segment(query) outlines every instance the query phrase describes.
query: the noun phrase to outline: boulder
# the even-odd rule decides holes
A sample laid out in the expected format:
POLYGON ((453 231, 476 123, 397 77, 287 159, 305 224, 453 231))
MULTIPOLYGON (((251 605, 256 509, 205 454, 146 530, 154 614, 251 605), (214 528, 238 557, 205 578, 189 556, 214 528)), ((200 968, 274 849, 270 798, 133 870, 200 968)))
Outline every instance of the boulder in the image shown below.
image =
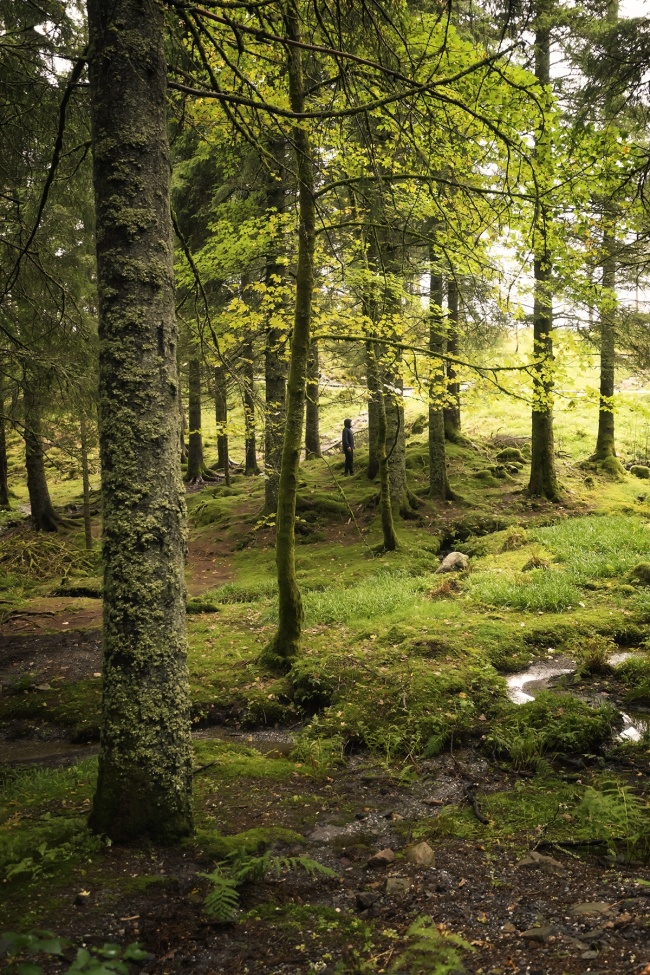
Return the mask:
POLYGON ((466 571, 469 566, 469 557, 463 553, 457 552, 450 552, 443 560, 437 569, 435 574, 458 572, 466 571))
POLYGON ((650 479, 650 467, 643 465, 633 465, 630 469, 630 473, 634 476, 640 479, 650 479))

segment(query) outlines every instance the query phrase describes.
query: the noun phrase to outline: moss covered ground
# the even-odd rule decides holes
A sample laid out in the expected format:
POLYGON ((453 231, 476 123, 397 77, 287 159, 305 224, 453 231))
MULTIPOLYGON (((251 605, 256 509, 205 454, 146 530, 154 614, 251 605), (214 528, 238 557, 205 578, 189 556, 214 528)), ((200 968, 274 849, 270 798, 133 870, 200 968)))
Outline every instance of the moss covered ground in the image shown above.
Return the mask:
MULTIPOLYGON (((304 653, 282 678, 263 670, 258 659, 274 629, 277 610, 272 523, 261 517, 263 481, 235 474, 231 488, 213 484, 189 495, 188 629, 195 749, 196 836, 181 852, 115 850, 90 834, 84 825, 96 771, 93 758, 60 769, 20 765, 18 741, 92 742, 98 735, 101 686, 98 631, 101 609, 100 555, 84 551, 81 533, 39 538, 21 521, 0 534, 3 603, 0 715, 5 758, 0 855, 7 923, 22 930, 52 926, 72 940, 87 930, 90 943, 143 941, 157 959, 146 971, 185 971, 197 957, 197 970, 286 972, 291 957, 298 972, 381 972, 398 960, 414 975, 437 936, 437 971, 451 971, 455 951, 469 972, 534 971, 535 959, 503 936, 516 886, 513 862, 532 849, 561 857, 574 902, 583 890, 614 901, 618 884, 647 879, 649 820, 645 786, 650 740, 620 742, 621 710, 650 708, 650 589, 642 567, 650 561, 650 496, 632 473, 617 481, 580 467, 592 437, 586 398, 565 411, 558 462, 565 493, 557 506, 526 497, 527 463, 502 473, 497 456, 511 436, 526 457, 526 417, 492 397, 489 438, 479 388, 466 392, 474 410, 466 430, 473 444, 448 447, 450 482, 462 500, 441 507, 426 500, 426 430, 407 439, 408 483, 421 501, 415 519, 398 523, 399 551, 379 556, 372 549, 380 539, 376 486, 364 477, 364 448, 357 452, 355 477, 343 480, 339 455, 302 464, 296 561, 305 607, 304 653), (217 969, 206 967, 217 950, 211 933, 199 938, 211 871, 222 862, 224 891, 247 858, 264 861, 268 875, 238 891, 238 924, 227 928, 217 969), (577 680, 545 689, 530 703, 516 706, 507 694, 507 675, 566 654, 582 662, 577 680), (365 871, 366 860, 384 844, 398 852, 395 875, 411 885, 387 891, 385 874, 365 871), (407 866, 406 850, 423 839, 435 847, 440 880, 407 866), (442 555, 451 549, 469 555, 470 571, 455 576, 435 574, 442 555), (298 861, 307 854, 337 872, 337 880, 301 872, 298 861), (613 652, 634 651, 634 657, 607 671, 596 694, 591 685, 613 652), (245 956, 244 937, 262 942, 275 938, 272 955, 245 956), (310 838, 318 824, 334 831, 323 846, 310 838), (438 935, 411 927, 434 913, 438 935), (378 895, 365 909, 354 899, 360 891, 378 895), (469 896, 469 915, 456 908, 460 889, 469 896), (603 869, 610 871, 607 890, 596 890, 603 869), (171 910, 167 940, 159 931, 171 910), (270 854, 283 862, 275 874, 270 854)), ((622 406, 622 442, 630 460, 640 460, 644 413, 622 406)), ((590 961, 558 944, 565 961, 538 960, 537 969, 559 975, 587 972, 590 961)), ((326 403, 323 426, 336 436, 339 417, 364 407, 343 390, 326 403)), ((78 504, 80 487, 69 471, 52 486, 56 504, 78 504)), ((532 893, 545 907, 514 920, 518 931, 552 908, 549 884, 532 893)), ((629 952, 604 957, 604 972, 634 971, 629 952)), ((406 406, 410 421, 423 410, 415 399, 406 406)), ((21 494, 15 459, 12 486, 21 494)))

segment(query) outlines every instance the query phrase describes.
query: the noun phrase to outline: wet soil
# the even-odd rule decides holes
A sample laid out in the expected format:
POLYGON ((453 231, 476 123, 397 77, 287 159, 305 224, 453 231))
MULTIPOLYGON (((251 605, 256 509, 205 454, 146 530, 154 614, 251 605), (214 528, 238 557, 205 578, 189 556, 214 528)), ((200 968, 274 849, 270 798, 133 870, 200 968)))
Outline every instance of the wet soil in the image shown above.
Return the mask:
MULTIPOLYGON (((463 801, 468 782, 478 783, 477 796, 514 787, 516 776, 493 767, 470 751, 420 764, 418 780, 405 784, 365 756, 351 757, 348 767, 319 780, 297 775, 284 782, 210 781, 210 770, 200 774, 200 786, 214 815, 213 828, 225 834, 267 825, 289 827, 304 836, 304 842, 277 846, 276 853, 286 856, 308 855, 334 871, 334 878, 311 877, 294 870, 243 889, 240 915, 231 923, 210 922, 202 906, 209 884, 198 874, 212 870, 214 862, 193 845, 181 852, 154 848, 140 852, 108 847, 91 875, 80 869, 60 889, 56 903, 45 909, 42 925, 70 938, 74 943, 139 942, 154 956, 142 969, 150 975, 216 975, 333 973, 340 960, 348 973, 383 972, 404 948, 406 930, 416 917, 429 916, 444 930, 461 936, 474 950, 464 954, 465 971, 477 975, 580 975, 641 973, 650 960, 650 897, 637 880, 650 880, 647 866, 618 864, 601 856, 602 851, 577 857, 557 848, 531 864, 525 860, 541 839, 531 837, 518 849, 471 840, 435 837, 435 823, 446 803, 463 801), (436 862, 424 868, 409 862, 406 855, 424 833, 434 852, 436 862), (396 857, 378 867, 369 863, 374 853, 390 848, 396 857)), ((35 907, 42 895, 34 889, 35 907)))

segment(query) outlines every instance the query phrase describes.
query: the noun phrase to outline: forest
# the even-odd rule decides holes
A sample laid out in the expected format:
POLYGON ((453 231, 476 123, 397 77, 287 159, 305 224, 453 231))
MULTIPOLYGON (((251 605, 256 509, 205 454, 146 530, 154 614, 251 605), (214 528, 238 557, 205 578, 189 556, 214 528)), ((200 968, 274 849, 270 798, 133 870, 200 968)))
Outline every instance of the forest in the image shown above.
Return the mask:
POLYGON ((384 0, 0 0, 0 960, 11 975, 247 975, 650 975, 650 11, 641 0, 384 0))

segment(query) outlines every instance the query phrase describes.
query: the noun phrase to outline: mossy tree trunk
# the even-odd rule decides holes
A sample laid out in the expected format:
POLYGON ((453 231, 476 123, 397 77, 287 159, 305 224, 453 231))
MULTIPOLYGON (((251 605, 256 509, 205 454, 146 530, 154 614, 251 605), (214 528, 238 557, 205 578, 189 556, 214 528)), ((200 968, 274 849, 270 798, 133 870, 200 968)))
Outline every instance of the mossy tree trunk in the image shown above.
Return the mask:
MULTIPOLYGON (((609 462, 610 471, 623 471, 622 466, 616 460, 614 397, 615 390, 616 334, 616 317, 618 305, 616 290, 616 231, 617 217, 615 204, 604 193, 601 201, 603 230, 602 247, 603 252, 602 271, 602 289, 599 322, 600 356, 600 381, 598 427, 595 451, 591 459, 598 462, 609 462)), ((608 87, 604 106, 605 124, 612 125, 620 108, 620 96, 616 95, 608 87)), ((619 0, 607 0, 607 21, 611 28, 617 24, 619 17, 619 0)))
MULTIPOLYGON (((553 285, 552 256, 549 245, 551 211, 544 199, 537 202, 534 250, 534 293, 533 326, 534 351, 531 441, 531 469, 528 491, 530 495, 557 501, 560 493, 556 474, 553 427, 553 285)), ((548 23, 548 5, 546 0, 539 0, 538 15, 540 22, 535 34, 535 73, 540 85, 544 86, 543 104, 550 99, 550 27, 548 23)), ((551 171, 551 147, 548 135, 544 131, 536 139, 535 154, 546 183, 551 171)))
POLYGON ((201 362, 198 354, 195 350, 190 356, 188 370, 188 406, 189 420, 188 451, 186 480, 191 483, 202 482, 204 472, 204 460, 202 430, 202 391, 201 362))
MULTIPOLYGON (((293 128, 292 139, 295 150, 298 181, 298 204, 299 240, 296 273, 295 310, 287 390, 286 419, 278 494, 276 533, 276 557, 279 599, 279 619, 277 633, 261 657, 266 664, 286 670, 299 652, 303 620, 303 605, 296 575, 295 556, 295 511, 305 408, 307 367, 309 354, 314 278, 315 223, 316 211, 314 196, 314 166, 308 128, 298 125, 293 128)), ((300 114, 304 111, 304 92, 301 53, 299 46, 290 46, 287 53, 290 103, 293 111, 300 114)), ((288 37, 299 43, 299 16, 295 0, 287 0, 284 17, 288 37)))
POLYGON ((8 467, 6 436, 5 390, 4 377, 0 372, 0 508, 9 508, 8 467))
POLYGON ((440 356, 445 353, 446 339, 446 331, 442 308, 443 296, 443 278, 434 246, 430 251, 429 348, 432 355, 430 366, 431 376, 429 387, 429 415, 428 436, 429 458, 429 496, 437 500, 452 500, 454 496, 449 484, 446 467, 446 455, 444 405, 446 394, 446 375, 444 361, 440 356))
MULTIPOLYGON (((446 362, 446 375, 447 395, 443 409, 445 438, 452 443, 462 443, 464 439, 461 432, 460 386, 455 365, 451 362, 446 362)), ((447 299, 448 317, 446 349, 450 356, 457 357, 459 350, 460 325, 458 284, 453 269, 447 279, 447 299)))
POLYGON ((253 476, 261 473, 257 460, 256 418, 255 405, 254 354, 253 343, 253 337, 249 333, 244 342, 242 351, 243 367, 243 391, 242 396, 245 426, 245 476, 253 476))
POLYGON ((32 521, 35 529, 39 531, 56 532, 62 527, 62 520, 55 511, 51 501, 45 472, 42 434, 41 409, 37 391, 33 388, 31 377, 26 377, 23 391, 25 456, 27 476, 27 483, 32 521))
POLYGON ((310 347, 307 371, 306 404, 305 451, 307 458, 321 457, 320 433, 319 428, 319 352, 317 340, 313 340, 310 347))
MULTIPOLYGON (((275 323, 281 317, 285 304, 286 270, 282 257, 282 224, 271 243, 271 249, 266 258, 265 275, 266 296, 265 301, 267 322, 265 344, 265 428, 264 451, 265 489, 265 513, 274 515, 277 511, 279 482, 286 411, 287 356, 287 333, 275 323)), ((266 207, 271 218, 276 214, 280 216, 286 211, 287 185, 287 172, 285 161, 287 147, 284 138, 271 142, 270 149, 277 164, 277 172, 269 174, 266 190, 266 207)))
POLYGON ((83 515, 84 525, 85 547, 87 551, 91 551, 93 547, 90 502, 90 489, 89 468, 88 445, 87 423, 82 408, 80 416, 80 430, 81 452, 83 503, 83 515))
POLYGON ((615 386, 615 355, 616 333, 615 317, 616 299, 616 266, 614 256, 615 241, 612 232, 605 232, 603 239, 603 249, 606 255, 602 265, 602 284, 604 293, 601 304, 599 331, 600 345, 600 374, 598 426, 596 446, 592 459, 596 461, 604 461, 616 457, 614 400, 615 386))
POLYGON ((192 831, 190 717, 186 653, 184 559, 186 548, 185 507, 179 460, 179 420, 172 234, 169 197, 171 166, 167 135, 163 3, 138 0, 87 0, 90 41, 90 90, 96 210, 100 362, 100 442, 102 469, 104 584, 104 652, 102 721, 98 779, 90 820, 91 828, 115 841, 174 842, 192 831))
POLYGON ((366 349, 366 370, 368 393, 368 451, 367 478, 374 481, 379 472, 379 450, 378 441, 379 413, 380 405, 378 399, 380 392, 379 387, 373 389, 371 377, 373 366, 370 353, 366 349))
POLYGON ((395 551, 398 545, 394 524, 392 499, 387 444, 388 431, 385 398, 382 387, 381 375, 375 345, 371 342, 367 342, 366 348, 367 378, 371 399, 376 405, 377 429, 377 438, 376 442, 378 466, 378 471, 380 479, 380 512, 383 538, 382 547, 384 551, 395 551))
POLYGON ((228 407, 227 372, 225 366, 221 364, 215 367, 214 372, 215 394, 215 413, 217 437, 217 469, 224 471, 225 480, 229 485, 230 474, 228 427, 228 407))

